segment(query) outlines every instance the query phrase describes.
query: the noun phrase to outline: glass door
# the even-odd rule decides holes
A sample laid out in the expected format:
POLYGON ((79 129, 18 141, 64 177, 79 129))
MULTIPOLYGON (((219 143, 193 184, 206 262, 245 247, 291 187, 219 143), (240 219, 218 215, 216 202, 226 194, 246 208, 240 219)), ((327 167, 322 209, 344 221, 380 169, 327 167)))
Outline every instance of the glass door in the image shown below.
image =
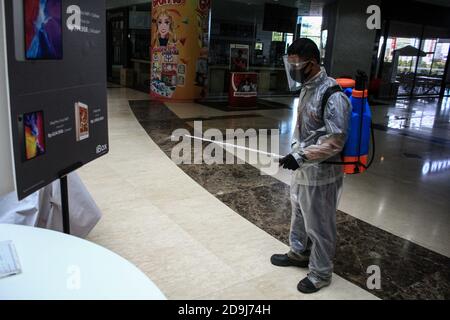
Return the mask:
POLYGON ((419 25, 394 21, 391 21, 386 40, 383 36, 380 43, 380 49, 385 48, 384 52, 378 52, 381 59, 379 63, 380 68, 379 76, 381 80, 379 91, 379 96, 385 98, 392 98, 410 96, 413 90, 415 77, 415 70, 417 65, 417 61, 419 53, 420 39, 423 31, 423 27, 419 25))
POLYGON ((449 47, 450 43, 449 39, 432 38, 430 39, 423 39, 421 49, 424 54, 423 56, 419 57, 419 62, 417 67, 416 78, 413 93, 414 96, 430 96, 428 95, 436 96, 440 94, 443 77, 445 73, 446 62, 448 57, 449 47))
POLYGON ((417 62, 417 56, 419 52, 418 48, 420 40, 417 38, 392 38, 391 48, 394 48, 392 52, 392 65, 393 67, 391 81, 398 84, 398 96, 407 96, 411 94, 414 84, 415 70, 417 62))
POLYGON ((447 85, 448 73, 445 68, 448 68, 448 59, 450 47, 450 30, 434 27, 423 26, 412 24, 392 21, 389 30, 389 35, 387 39, 384 54, 381 63, 382 92, 381 96, 393 98, 398 97, 417 97, 438 96, 443 93, 448 94, 447 85))

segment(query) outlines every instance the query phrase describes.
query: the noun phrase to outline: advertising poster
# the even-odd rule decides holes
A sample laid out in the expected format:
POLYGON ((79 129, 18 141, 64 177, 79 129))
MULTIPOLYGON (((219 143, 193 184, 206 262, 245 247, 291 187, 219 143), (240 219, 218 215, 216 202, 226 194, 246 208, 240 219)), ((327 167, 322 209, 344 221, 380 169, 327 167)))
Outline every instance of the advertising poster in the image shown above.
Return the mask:
POLYGON ((230 47, 230 71, 235 72, 244 72, 248 70, 249 66, 249 45, 231 44, 230 47))
POLYGON ((151 65, 151 96, 157 99, 185 100, 187 101, 199 98, 206 94, 207 78, 208 69, 207 64, 209 41, 209 22, 210 0, 153 0, 152 14, 151 65))
POLYGON ((76 131, 76 135, 77 141, 81 141, 89 138, 89 109, 87 105, 80 102, 75 103, 75 117, 76 131))
POLYGON ((45 1, 35 0, 23 0, 24 10, 25 32, 26 52, 25 57, 30 60, 47 59, 62 59, 62 0, 49 0, 45 1))
POLYGON ((231 76, 231 89, 234 97, 257 97, 257 73, 237 72, 233 72, 231 76))
POLYGON ((38 156, 45 154, 45 140, 44 119, 42 111, 38 111, 25 114, 18 120, 23 122, 23 132, 24 136, 25 148, 23 155, 25 160, 30 160, 35 158, 38 156))
POLYGON ((61 0, 4 0, 5 14, 7 58, 10 105, 10 122, 14 157, 15 181, 18 196, 20 200, 44 187, 65 174, 107 153, 109 148, 107 114, 106 79, 106 50, 105 1, 61 0))
POLYGON ((256 106, 257 98, 257 83, 258 79, 257 77, 257 73, 245 72, 231 72, 231 80, 229 92, 229 102, 231 107, 238 107, 242 106, 247 107, 256 106))

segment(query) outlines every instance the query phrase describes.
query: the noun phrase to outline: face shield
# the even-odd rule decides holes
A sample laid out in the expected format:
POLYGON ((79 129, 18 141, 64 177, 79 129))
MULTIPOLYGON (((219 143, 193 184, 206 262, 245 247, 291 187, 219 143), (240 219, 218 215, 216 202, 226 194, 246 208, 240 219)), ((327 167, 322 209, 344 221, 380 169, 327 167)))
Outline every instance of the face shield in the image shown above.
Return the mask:
POLYGON ((288 57, 288 55, 283 56, 283 57, 288 83, 290 91, 298 91, 301 87, 305 77, 303 70, 303 69, 309 61, 298 62, 296 63, 289 62, 288 57))

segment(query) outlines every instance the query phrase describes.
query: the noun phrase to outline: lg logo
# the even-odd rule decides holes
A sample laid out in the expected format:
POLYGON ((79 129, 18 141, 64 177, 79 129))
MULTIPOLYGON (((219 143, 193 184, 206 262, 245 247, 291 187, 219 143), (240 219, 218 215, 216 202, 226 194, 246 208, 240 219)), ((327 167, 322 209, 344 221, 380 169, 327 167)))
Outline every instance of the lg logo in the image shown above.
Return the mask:
POLYGON ((104 145, 98 145, 96 148, 96 153, 99 154, 104 152, 107 151, 108 147, 108 145, 106 144, 104 145))

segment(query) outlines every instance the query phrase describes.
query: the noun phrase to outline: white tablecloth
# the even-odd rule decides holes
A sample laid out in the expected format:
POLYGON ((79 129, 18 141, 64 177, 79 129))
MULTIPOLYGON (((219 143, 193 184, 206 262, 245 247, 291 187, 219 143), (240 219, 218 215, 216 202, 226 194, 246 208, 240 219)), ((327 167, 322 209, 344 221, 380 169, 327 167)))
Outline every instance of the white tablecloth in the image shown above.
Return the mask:
POLYGON ((42 300, 53 299, 63 300, 94 299, 114 299, 164 300, 165 297, 152 281, 134 265, 116 254, 100 246, 79 238, 48 230, 30 227, 4 224, 0 224, 0 241, 12 240, 16 248, 22 269, 22 274, 0 280, 0 300, 20 299, 42 300))

